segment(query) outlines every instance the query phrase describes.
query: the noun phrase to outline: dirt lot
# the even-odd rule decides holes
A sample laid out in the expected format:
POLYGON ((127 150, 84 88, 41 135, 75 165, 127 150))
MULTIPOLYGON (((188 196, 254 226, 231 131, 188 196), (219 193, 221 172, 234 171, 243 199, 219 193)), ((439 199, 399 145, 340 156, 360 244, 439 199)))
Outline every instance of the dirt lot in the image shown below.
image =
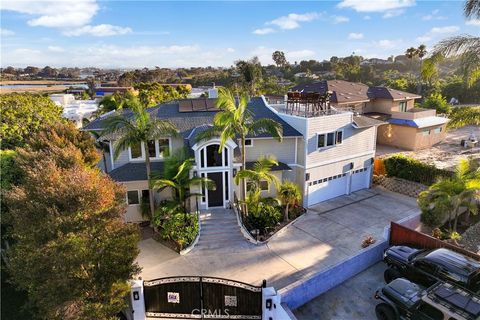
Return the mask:
POLYGON ((390 146, 378 145, 376 155, 379 156, 387 156, 393 154, 403 154, 407 156, 412 157, 423 162, 432 164, 439 168, 446 169, 454 168, 456 164, 462 158, 473 157, 476 159, 480 159, 480 145, 472 149, 467 149, 459 145, 462 139, 467 139, 473 132, 478 139, 480 139, 480 127, 476 126, 466 126, 461 128, 449 130, 445 140, 429 149, 418 151, 406 151, 390 146))

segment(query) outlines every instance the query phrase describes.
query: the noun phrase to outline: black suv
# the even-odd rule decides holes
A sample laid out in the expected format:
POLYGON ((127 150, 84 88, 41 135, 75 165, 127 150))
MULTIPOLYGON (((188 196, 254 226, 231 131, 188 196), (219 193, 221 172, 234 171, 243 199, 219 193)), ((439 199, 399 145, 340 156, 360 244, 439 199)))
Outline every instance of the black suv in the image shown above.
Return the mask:
POLYGON ((403 277, 409 280, 422 285, 428 287, 440 280, 454 283, 473 292, 480 292, 480 262, 450 250, 444 248, 432 250, 420 250, 405 246, 392 246, 384 252, 384 261, 389 267, 384 274, 384 279, 388 283, 397 278, 403 277))
POLYGON ((461 288, 455 285, 439 282, 427 289, 402 278, 394 280, 382 288, 377 290, 374 297, 382 302, 375 307, 376 316, 380 320, 396 320, 401 319, 424 320, 477 320, 480 316, 480 297, 461 288))

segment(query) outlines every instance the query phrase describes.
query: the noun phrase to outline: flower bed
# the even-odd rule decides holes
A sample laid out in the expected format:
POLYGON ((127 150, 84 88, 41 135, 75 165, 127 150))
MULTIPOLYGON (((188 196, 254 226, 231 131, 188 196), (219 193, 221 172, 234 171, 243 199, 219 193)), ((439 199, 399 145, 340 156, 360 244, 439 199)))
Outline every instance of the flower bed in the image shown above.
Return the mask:
POLYGON ((179 252, 187 247, 192 243, 193 243, 198 234, 199 230, 198 216, 193 213, 176 213, 169 216, 155 221, 155 225, 159 227, 153 238, 175 251, 179 252))

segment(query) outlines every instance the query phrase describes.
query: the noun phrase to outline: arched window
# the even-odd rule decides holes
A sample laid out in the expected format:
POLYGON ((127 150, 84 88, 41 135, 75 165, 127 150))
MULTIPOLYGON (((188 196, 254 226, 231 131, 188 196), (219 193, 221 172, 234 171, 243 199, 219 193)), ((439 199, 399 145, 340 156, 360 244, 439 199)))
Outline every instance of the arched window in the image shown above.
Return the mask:
POLYGON ((212 144, 205 147, 200 150, 200 168, 215 167, 224 167, 228 166, 228 149, 224 148, 223 152, 219 153, 220 144, 212 144))

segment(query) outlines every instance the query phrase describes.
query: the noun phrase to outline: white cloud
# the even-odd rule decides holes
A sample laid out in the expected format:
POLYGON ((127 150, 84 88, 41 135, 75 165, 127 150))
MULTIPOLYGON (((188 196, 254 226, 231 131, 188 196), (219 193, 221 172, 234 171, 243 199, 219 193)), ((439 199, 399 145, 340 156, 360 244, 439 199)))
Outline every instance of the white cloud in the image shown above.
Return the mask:
POLYGON ((430 32, 434 34, 443 34, 454 33, 460 30, 461 29, 457 26, 447 26, 443 27, 436 27, 432 28, 430 32))
POLYGON ((471 19, 473 20, 468 20, 466 23, 466 25, 479 26, 480 26, 480 19, 471 19))
POLYGON ((350 19, 348 17, 342 16, 334 16, 334 23, 336 24, 348 22, 350 19))
POLYGON ((273 28, 259 28, 261 29, 257 29, 252 32, 255 34, 260 35, 264 35, 272 33, 276 32, 275 31, 273 28))
POLYGON ((428 42, 432 40, 431 36, 425 35, 424 36, 420 36, 416 38, 416 41, 419 42, 428 42))
POLYGON ((132 29, 127 27, 123 27, 106 24, 101 24, 95 26, 87 25, 76 29, 65 31, 64 34, 68 36, 76 36, 89 35, 99 37, 119 35, 123 35, 125 34, 132 33, 132 29))
POLYGON ((12 36, 16 33, 12 31, 7 29, 1 28, 0 29, 0 36, 6 37, 7 36, 12 36))
POLYGON ((374 45, 383 49, 392 49, 398 47, 402 42, 402 40, 393 40, 383 39, 385 40, 380 40, 375 42, 374 45))
POLYGON ((396 17, 401 15, 405 13, 405 9, 400 9, 396 10, 391 10, 386 12, 382 17, 382 18, 386 19, 396 17))
POLYGON ((353 9, 358 12, 381 12, 414 6, 415 4, 415 0, 355 0, 344 0, 338 4, 338 8, 349 8, 353 9))
POLYGON ((26 22, 31 26, 56 27, 60 28, 79 27, 88 24, 99 9, 99 7, 95 0, 77 0, 73 1, 51 0, 40 1, 30 0, 4 0, 2 3, 2 10, 8 10, 26 14, 32 17, 26 22))
POLYGON ((65 51, 62 47, 56 46, 48 46, 47 49, 52 52, 65 52, 65 51))
POLYGON ((446 17, 439 15, 439 9, 435 9, 429 14, 422 16, 422 20, 426 21, 437 20, 443 20, 447 19, 446 17))
POLYGON ((302 14, 291 13, 286 16, 283 16, 266 23, 268 25, 274 25, 282 29, 286 30, 295 29, 300 27, 300 22, 309 22, 319 18, 319 14, 314 12, 302 14))
POLYGON ((371 17, 367 15, 368 16, 364 16, 363 19, 366 20, 371 20, 371 17))
POLYGON ((235 52, 235 49, 233 48, 228 48, 225 50, 229 53, 231 53, 235 52))
POLYGON ((287 51, 285 54, 287 59, 293 60, 297 59, 301 59, 310 58, 314 57, 315 53, 314 51, 306 49, 302 50, 292 51, 287 51))
POLYGON ((364 38, 364 34, 362 33, 351 33, 348 35, 348 39, 357 40, 362 39, 364 38))

